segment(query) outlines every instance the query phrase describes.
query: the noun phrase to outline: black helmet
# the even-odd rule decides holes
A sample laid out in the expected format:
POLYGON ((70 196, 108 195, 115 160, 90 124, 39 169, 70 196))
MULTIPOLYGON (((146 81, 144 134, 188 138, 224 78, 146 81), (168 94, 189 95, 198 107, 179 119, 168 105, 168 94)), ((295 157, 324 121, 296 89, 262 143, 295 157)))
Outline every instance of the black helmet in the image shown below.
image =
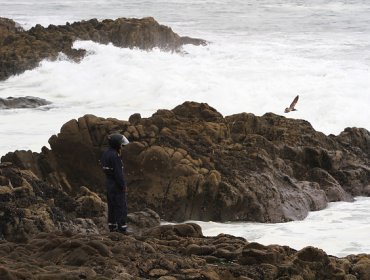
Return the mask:
POLYGON ((114 149, 118 149, 123 145, 127 145, 129 143, 128 139, 124 136, 120 134, 112 134, 108 136, 108 142, 110 147, 114 149))

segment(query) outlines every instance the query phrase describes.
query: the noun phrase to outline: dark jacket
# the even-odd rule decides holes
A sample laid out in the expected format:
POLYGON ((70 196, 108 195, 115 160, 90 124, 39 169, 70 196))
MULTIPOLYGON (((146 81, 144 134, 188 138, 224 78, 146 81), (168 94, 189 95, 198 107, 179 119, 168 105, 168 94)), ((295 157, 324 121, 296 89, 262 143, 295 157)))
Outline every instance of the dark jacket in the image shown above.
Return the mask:
POLYGON ((101 161, 102 167, 104 172, 105 172, 107 180, 107 185, 110 186, 114 185, 120 190, 125 191, 126 189, 126 183, 124 177, 123 168, 123 164, 122 160, 120 156, 116 150, 112 148, 109 148, 108 150, 103 153, 101 161))

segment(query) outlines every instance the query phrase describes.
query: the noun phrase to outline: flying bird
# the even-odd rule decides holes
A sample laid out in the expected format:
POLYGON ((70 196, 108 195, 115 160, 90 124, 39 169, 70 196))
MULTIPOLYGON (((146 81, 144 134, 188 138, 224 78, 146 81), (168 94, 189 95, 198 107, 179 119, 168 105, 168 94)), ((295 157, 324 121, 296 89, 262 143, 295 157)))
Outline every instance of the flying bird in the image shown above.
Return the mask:
POLYGON ((298 102, 299 96, 298 94, 294 99, 293 101, 287 109, 286 107, 284 112, 287 113, 291 112, 292 111, 298 111, 294 108, 297 102, 298 102))

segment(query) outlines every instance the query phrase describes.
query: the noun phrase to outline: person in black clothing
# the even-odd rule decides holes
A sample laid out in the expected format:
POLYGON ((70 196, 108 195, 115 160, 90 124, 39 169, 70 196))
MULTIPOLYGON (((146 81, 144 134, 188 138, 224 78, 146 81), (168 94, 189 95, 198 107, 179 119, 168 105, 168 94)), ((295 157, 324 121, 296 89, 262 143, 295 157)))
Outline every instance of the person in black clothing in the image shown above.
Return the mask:
POLYGON ((126 137, 120 134, 112 134, 108 136, 109 149, 103 153, 101 161, 102 167, 106 175, 107 198, 108 206, 108 226, 110 231, 116 231, 124 233, 127 231, 127 202, 126 198, 127 190, 127 186, 124 177, 123 163, 121 157, 121 147, 128 144, 129 142, 126 137))

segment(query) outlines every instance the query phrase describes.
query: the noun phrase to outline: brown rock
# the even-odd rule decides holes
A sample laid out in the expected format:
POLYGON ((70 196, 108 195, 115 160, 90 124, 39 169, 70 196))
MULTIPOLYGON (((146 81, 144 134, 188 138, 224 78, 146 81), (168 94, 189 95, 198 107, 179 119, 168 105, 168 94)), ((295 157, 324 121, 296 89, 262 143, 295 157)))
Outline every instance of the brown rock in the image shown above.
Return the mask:
POLYGON ((144 235, 148 236, 161 238, 166 237, 177 237, 175 236, 184 237, 202 237, 203 235, 200 226, 196 224, 192 223, 188 223, 184 224, 174 225, 169 225, 159 226, 149 229, 143 233, 144 235))
POLYGON ((193 44, 197 45, 206 44, 204 40, 186 37, 186 38, 181 37, 172 31, 171 28, 161 25, 150 17, 141 19, 131 19, 121 18, 114 20, 107 20, 99 21, 95 19, 57 26, 49 25, 46 29, 39 24, 27 31, 23 31, 16 23, 8 19, 0 18, 0 80, 3 80, 12 75, 18 74, 38 66, 39 62, 44 59, 55 60, 61 52, 75 61, 80 61, 87 52, 83 49, 73 49, 72 46, 74 41, 78 39, 83 40, 91 40, 99 43, 106 44, 111 43, 117 47, 134 48, 149 50, 157 47, 163 50, 172 51, 179 51, 182 45, 187 44, 193 44))
POLYGON ((17 23, 10 19, 0 17, 0 42, 6 37, 9 35, 15 34, 24 31, 22 27, 17 23))
POLYGON ((134 114, 129 117, 129 121, 132 125, 136 125, 140 123, 141 117, 142 116, 138 113, 136 113, 134 114))
POLYGON ((263 251, 265 250, 251 249, 245 249, 242 254, 242 258, 240 259, 240 263, 249 265, 265 263, 270 264, 276 264, 277 260, 276 261, 276 256, 273 252, 263 251))
POLYGON ((186 249, 187 254, 190 255, 194 254, 197 255, 211 255, 215 252, 216 248, 213 246, 201 246, 194 244, 190 244, 186 249))
POLYGON ((98 163, 103 151, 107 146, 107 135, 113 131, 125 134, 131 142, 122 150, 126 177, 130 192, 129 205, 131 213, 146 208, 152 209, 167 221, 202 220, 212 220, 219 221, 234 220, 268 222, 281 222, 306 218, 308 212, 324 209, 330 201, 351 201, 354 195, 368 195, 370 182, 369 154, 367 148, 367 132, 363 130, 348 129, 339 136, 327 136, 314 130, 308 122, 286 118, 269 113, 261 117, 245 113, 224 117, 209 105, 186 101, 172 110, 159 110, 149 118, 130 117, 131 122, 100 118, 90 115, 66 123, 59 134, 49 139, 51 150, 44 148, 42 153, 21 152, 9 153, 1 160, 13 163, 21 168, 30 169, 41 178, 74 196, 84 184, 104 198, 104 175, 98 163), (348 139, 353 139, 354 145, 348 146, 348 139))
POLYGON ((352 267, 352 273, 356 275, 359 279, 370 279, 370 255, 361 254, 357 256, 354 256, 350 259, 353 259, 355 262, 353 266, 352 267))
POLYGON ((78 206, 76 210, 77 213, 80 217, 89 218, 97 216, 104 216, 106 209, 106 205, 99 196, 95 193, 91 192, 88 188, 84 187, 81 187, 81 190, 79 196, 76 200, 79 205, 78 206))
POLYGON ((302 261, 309 262, 319 262, 323 264, 321 265, 325 265, 329 263, 329 258, 327 255, 324 251, 313 247, 309 246, 304 248, 297 253, 297 258, 302 261))
MULTIPOLYGON (((0 272, 1 279, 63 279, 147 279, 152 278, 165 280, 180 279, 210 279, 214 280, 259 279, 326 279, 367 280, 369 255, 352 255, 345 258, 336 258, 328 255, 321 250, 311 247, 307 247, 298 252, 286 246, 282 247, 277 245, 267 246, 256 243, 247 244, 242 238, 225 235, 214 237, 188 236, 172 235, 172 240, 168 234, 158 235, 146 235, 138 236, 115 233, 90 235, 65 233, 40 233, 22 244, 0 241, 0 257, 1 261, 0 272), (191 254, 182 248, 214 248, 208 252, 214 252, 215 244, 225 247, 234 246, 236 251, 243 251, 242 257, 231 261, 213 256, 205 255, 201 251, 197 254, 191 254), (244 264, 247 256, 254 258, 253 264, 244 264)), ((165 233, 171 231, 174 235, 176 226, 166 226, 156 228, 157 232, 165 233)), ((176 225, 186 227, 190 225, 176 225)))
POLYGON ((128 214, 128 220, 129 230, 134 233, 139 235, 144 231, 150 228, 152 228, 160 225, 160 218, 158 214, 152 210, 150 209, 144 209, 144 211, 142 211, 131 213, 128 214))

